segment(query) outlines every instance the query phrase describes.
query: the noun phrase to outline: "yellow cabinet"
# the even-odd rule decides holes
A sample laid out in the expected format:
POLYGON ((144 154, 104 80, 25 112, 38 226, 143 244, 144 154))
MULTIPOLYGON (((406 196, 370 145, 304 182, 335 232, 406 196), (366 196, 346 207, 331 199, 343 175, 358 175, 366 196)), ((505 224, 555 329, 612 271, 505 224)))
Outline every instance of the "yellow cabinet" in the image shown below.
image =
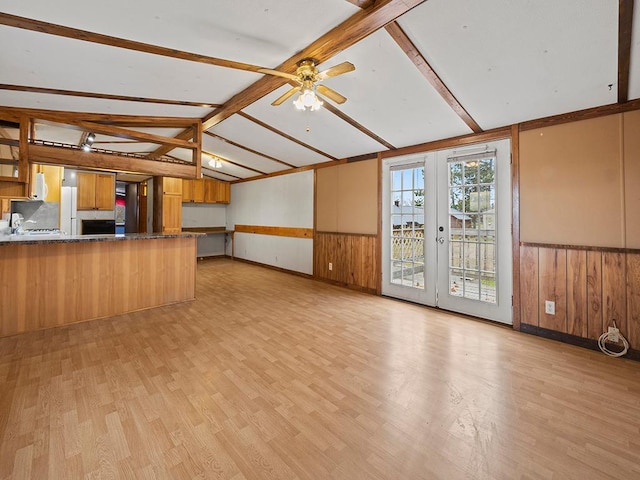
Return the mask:
POLYGON ((162 190, 163 194, 176 195, 182 195, 183 182, 182 179, 170 177, 162 177, 162 190))
POLYGON ((182 229, 181 225, 182 221, 182 200, 181 196, 175 195, 163 195, 162 208, 162 233, 180 233, 182 229))
POLYGON ((182 180, 182 201, 186 203, 200 203, 204 202, 204 179, 198 179, 196 180, 182 180))
POLYGON ((213 179, 204 179, 204 201, 207 203, 230 203, 230 183, 213 179))
POLYGON ((181 233, 182 227, 183 180, 169 177, 154 177, 153 202, 154 215, 153 222, 153 226, 154 232, 171 233, 181 233))
POLYGON ((113 210, 115 207, 115 176, 111 174, 99 174, 79 172, 77 175, 77 185, 78 189, 77 200, 77 210, 113 210))
POLYGON ((230 183, 214 179, 208 179, 186 180, 182 180, 182 201, 186 203, 230 203, 230 183))

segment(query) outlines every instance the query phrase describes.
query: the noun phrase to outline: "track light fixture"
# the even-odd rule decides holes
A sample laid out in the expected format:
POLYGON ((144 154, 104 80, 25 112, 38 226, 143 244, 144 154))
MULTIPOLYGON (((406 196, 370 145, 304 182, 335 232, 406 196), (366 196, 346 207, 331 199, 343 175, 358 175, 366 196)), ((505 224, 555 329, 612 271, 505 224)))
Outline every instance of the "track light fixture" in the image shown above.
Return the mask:
POLYGON ((89 132, 86 137, 84 142, 82 143, 81 148, 86 152, 90 152, 92 148, 91 147, 95 140, 95 134, 91 132, 89 132))

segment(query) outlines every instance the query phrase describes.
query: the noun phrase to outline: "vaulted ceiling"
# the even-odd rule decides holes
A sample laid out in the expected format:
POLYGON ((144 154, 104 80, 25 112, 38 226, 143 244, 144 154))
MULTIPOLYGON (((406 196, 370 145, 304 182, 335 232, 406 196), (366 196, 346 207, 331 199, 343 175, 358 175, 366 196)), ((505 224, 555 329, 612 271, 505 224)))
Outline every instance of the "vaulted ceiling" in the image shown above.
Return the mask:
MULTIPOLYGON (((427 0, 322 0, 194 0, 187 2, 149 0, 96 2, 35 0, 0 0, 0 106, 127 115, 193 117, 203 119, 203 151, 223 159, 222 168, 203 170, 209 176, 232 181, 338 159, 349 158, 487 130, 516 123, 640 98, 640 9, 633 9, 633 0, 427 0), (294 73, 298 61, 309 56, 319 61, 321 70, 348 60, 357 70, 323 82, 349 99, 340 106, 325 98, 325 107, 315 112, 295 110, 291 99, 276 108, 270 104, 292 86, 284 79, 255 71, 257 66, 294 73)), ((117 138, 99 134, 95 142, 107 150, 158 154, 157 145, 125 142, 117 138)), ((80 132, 45 124, 37 127, 42 139, 74 144, 80 142, 80 132)), ((180 128, 147 131, 169 136, 181 136, 180 128)), ((181 157, 180 151, 162 152, 181 157)))

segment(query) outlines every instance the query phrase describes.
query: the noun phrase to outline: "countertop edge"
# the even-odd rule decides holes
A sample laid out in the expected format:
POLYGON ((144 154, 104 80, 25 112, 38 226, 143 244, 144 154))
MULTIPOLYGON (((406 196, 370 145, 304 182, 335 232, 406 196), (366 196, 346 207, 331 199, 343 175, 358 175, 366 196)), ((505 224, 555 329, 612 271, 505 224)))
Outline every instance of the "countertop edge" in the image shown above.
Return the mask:
POLYGON ((30 245, 37 244, 95 242, 126 241, 152 240, 187 238, 197 238, 206 234, 195 232, 183 232, 185 233, 161 234, 163 233, 139 234, 119 234, 97 235, 82 235, 70 236, 66 235, 54 236, 41 236, 43 237, 25 235, 21 236, 0 237, 0 246, 13 245, 30 245))

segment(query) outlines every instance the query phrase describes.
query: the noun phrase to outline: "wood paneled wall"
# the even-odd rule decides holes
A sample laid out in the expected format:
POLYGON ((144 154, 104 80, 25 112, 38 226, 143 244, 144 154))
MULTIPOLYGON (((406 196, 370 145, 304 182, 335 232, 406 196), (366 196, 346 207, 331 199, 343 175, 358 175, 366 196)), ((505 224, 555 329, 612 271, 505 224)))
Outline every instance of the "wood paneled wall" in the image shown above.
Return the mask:
POLYGON ((338 283, 353 288, 373 293, 377 293, 381 273, 377 252, 379 248, 377 235, 316 232, 314 247, 314 276, 320 279, 338 283), (332 270, 329 270, 329 263, 332 263, 332 270))
POLYGON ((520 248, 520 271, 521 323, 589 339, 596 340, 614 320, 633 349, 640 349, 640 252, 609 249, 581 248, 523 245, 520 248), (555 301, 555 315, 545 314, 545 300, 555 301))
POLYGON ((196 238, 168 238, 143 240, 90 242, 25 244, 17 242, 0 246, 0 331, 0 336, 4 336, 120 314, 166 304, 193 299, 195 295, 196 238))

